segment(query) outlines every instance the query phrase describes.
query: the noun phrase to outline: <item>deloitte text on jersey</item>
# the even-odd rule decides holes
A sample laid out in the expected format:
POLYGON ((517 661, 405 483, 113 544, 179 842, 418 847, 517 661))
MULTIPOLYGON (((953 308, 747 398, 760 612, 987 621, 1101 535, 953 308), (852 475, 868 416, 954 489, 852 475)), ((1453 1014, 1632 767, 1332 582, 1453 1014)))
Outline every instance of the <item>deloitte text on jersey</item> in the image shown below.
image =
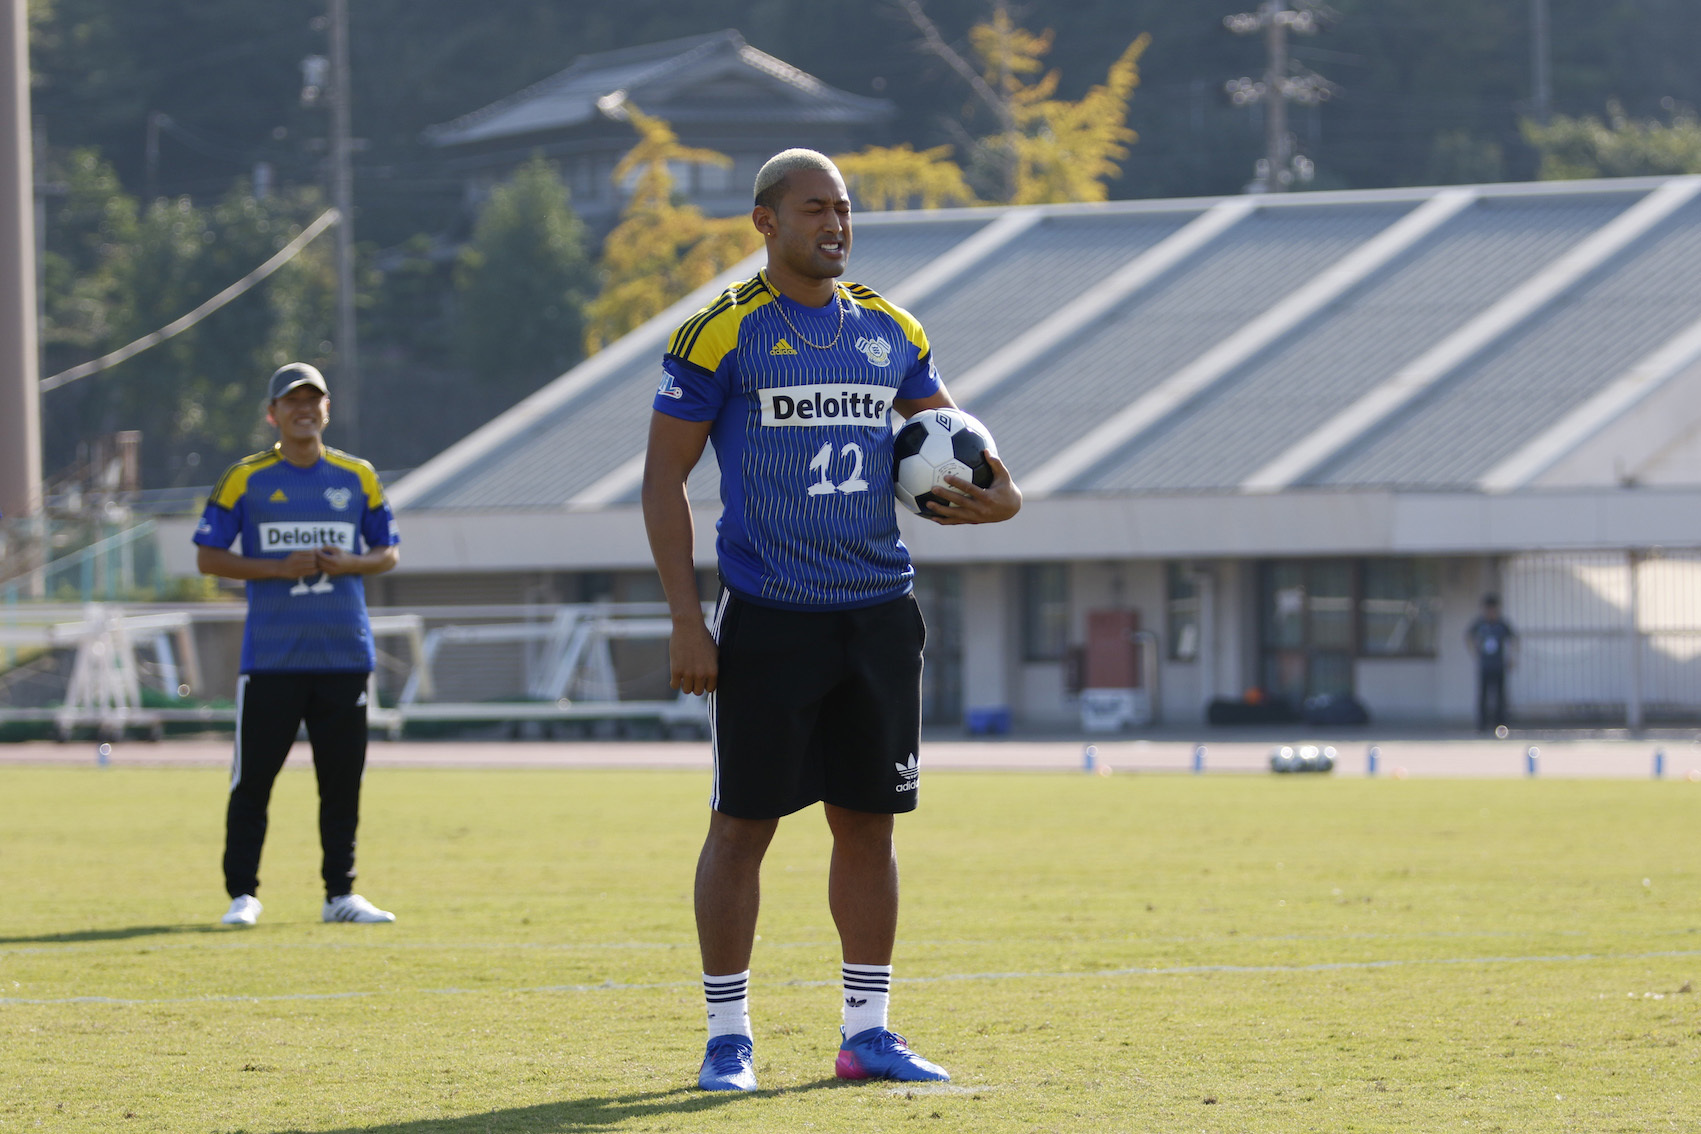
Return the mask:
POLYGON ((263 522, 258 525, 262 551, 291 551, 332 546, 349 551, 353 551, 355 526, 348 522, 263 522))
POLYGON ((846 424, 885 425, 890 391, 884 387, 849 388, 839 385, 811 385, 761 389, 762 425, 778 427, 799 426, 807 427, 846 424))

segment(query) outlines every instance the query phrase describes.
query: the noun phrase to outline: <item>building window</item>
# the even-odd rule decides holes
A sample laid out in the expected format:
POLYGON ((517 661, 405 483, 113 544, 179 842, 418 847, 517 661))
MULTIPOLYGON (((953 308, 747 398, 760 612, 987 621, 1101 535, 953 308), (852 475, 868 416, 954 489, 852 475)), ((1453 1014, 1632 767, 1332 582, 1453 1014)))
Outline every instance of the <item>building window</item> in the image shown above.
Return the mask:
POLYGON ((1270 560, 1260 565, 1260 589, 1262 656, 1262 687, 1265 693, 1297 705, 1313 695, 1351 693, 1353 681, 1352 665, 1355 649, 1354 563, 1350 560, 1270 560))
POLYGON ((1200 608, 1199 591, 1196 575, 1183 564, 1172 562, 1166 565, 1166 625, 1167 655, 1170 661, 1192 662, 1198 658, 1200 644, 1200 608))
POLYGON ((1391 559, 1363 561, 1360 612, 1362 655, 1372 657, 1435 656, 1440 600, 1440 572, 1437 560, 1391 559))
POLYGON ((1440 570, 1438 561, 1417 559, 1340 560, 1269 560, 1260 565, 1262 681, 1266 692, 1296 703, 1314 695, 1352 692, 1354 658, 1434 657, 1440 606, 1440 570))
POLYGON ((1068 646, 1068 566, 1064 564, 1030 564, 1022 567, 1022 616, 1024 660, 1029 662, 1058 661, 1065 657, 1068 646))

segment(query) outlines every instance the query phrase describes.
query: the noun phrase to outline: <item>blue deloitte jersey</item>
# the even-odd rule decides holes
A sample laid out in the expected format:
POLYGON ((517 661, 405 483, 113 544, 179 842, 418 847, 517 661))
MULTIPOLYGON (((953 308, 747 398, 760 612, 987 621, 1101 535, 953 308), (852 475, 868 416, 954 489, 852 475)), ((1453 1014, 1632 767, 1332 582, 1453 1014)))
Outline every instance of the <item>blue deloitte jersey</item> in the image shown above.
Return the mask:
MULTIPOLYGON (((292 465, 275 448, 240 460, 228 469, 215 487, 193 538, 197 544, 226 550, 239 538, 244 557, 283 558, 293 551, 335 546, 353 554, 400 542, 395 523, 377 474, 369 463, 331 448, 309 469, 292 465)), ((374 668, 375 654, 361 575, 313 575, 300 579, 261 579, 246 581, 248 607, 240 666, 243 673, 290 672, 369 672, 374 668)))
POLYGON ((663 360, 665 377, 654 399, 655 410, 687 421, 713 421, 710 437, 720 467, 723 510, 716 539, 720 571, 729 589, 759 604, 796 609, 846 609, 878 603, 908 592, 914 574, 908 553, 899 536, 893 492, 891 409, 894 399, 925 399, 941 388, 925 333, 914 317, 859 284, 841 284, 826 307, 809 308, 777 294, 762 274, 725 292, 675 331, 663 360))

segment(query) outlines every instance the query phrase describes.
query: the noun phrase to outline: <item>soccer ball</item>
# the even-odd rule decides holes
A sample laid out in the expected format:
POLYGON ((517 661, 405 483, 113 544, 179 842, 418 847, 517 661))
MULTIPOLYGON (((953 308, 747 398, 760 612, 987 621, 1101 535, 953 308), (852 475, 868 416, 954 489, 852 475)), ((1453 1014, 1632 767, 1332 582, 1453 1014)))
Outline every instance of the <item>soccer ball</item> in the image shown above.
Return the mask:
POLYGON ((947 474, 984 488, 993 482, 993 470, 981 452, 988 449, 996 457, 996 446, 988 429, 973 416, 951 407, 919 411, 897 428, 894 440, 894 489, 896 497, 908 510, 928 517, 935 514, 925 506, 930 499, 944 501, 953 490, 945 481, 947 474))

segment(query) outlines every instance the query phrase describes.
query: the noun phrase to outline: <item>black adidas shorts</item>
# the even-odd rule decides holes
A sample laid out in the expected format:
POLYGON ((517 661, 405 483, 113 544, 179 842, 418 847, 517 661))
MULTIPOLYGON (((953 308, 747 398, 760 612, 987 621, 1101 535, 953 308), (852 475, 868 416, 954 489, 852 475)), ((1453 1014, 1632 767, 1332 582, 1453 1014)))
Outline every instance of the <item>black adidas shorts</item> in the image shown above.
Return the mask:
POLYGON ((709 699, 715 770, 711 808, 736 818, 767 819, 788 815, 819 801, 873 814, 913 811, 917 801, 922 652, 926 627, 913 594, 861 609, 822 612, 785 610, 753 604, 723 589, 712 630, 719 645, 719 683, 709 699))

